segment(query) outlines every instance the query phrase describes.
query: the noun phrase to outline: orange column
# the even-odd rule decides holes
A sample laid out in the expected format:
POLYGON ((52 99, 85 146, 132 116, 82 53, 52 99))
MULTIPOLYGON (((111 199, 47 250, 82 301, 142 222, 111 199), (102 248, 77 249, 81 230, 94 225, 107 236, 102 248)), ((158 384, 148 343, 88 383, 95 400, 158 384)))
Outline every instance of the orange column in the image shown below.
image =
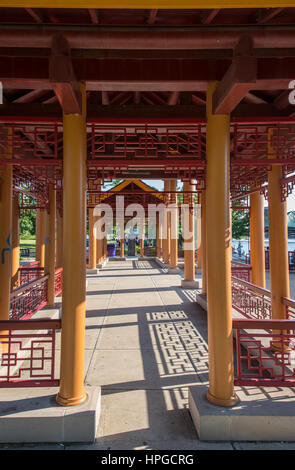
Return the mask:
POLYGON ((49 221, 50 217, 49 210, 49 206, 44 212, 44 253, 45 251, 44 258, 44 273, 47 274, 49 273, 49 251, 50 231, 50 225, 49 221))
POLYGON ((120 241, 120 257, 123 258, 124 258, 124 239, 123 237, 120 241))
POLYGON ((238 400, 234 392, 234 374, 232 326, 231 277, 231 256, 232 252, 229 191, 230 183, 230 115, 212 115, 212 97, 218 82, 208 84, 207 97, 207 156, 206 195, 206 214, 207 272, 208 332, 209 360, 209 389, 207 393, 207 399, 213 404, 223 406, 234 406, 238 400))
POLYGON ((170 179, 170 204, 171 206, 170 215, 170 265, 169 272, 178 272, 178 216, 177 195, 175 192, 177 189, 177 179, 170 179))
POLYGON ((107 236, 106 234, 103 240, 103 258, 106 259, 107 257, 107 236))
POLYGON ((199 287, 199 283, 195 281, 195 249, 194 226, 194 210, 193 193, 194 185, 189 182, 184 182, 184 189, 185 192, 184 197, 184 203, 190 207, 183 208, 186 212, 186 216, 184 217, 184 280, 181 282, 182 287, 193 288, 199 287), (185 244, 190 244, 187 248, 185 244))
MULTIPOLYGON (((164 226, 163 228, 164 232, 164 236, 162 244, 163 248, 163 262, 168 265, 170 260, 170 237, 169 216, 168 211, 165 207, 164 212, 164 226)), ((166 192, 165 197, 165 204, 167 205, 169 202, 169 192, 168 194, 170 187, 170 181, 165 179, 164 184, 164 191, 166 192)))
MULTIPOLYGON (((100 238, 99 237, 97 232, 96 237, 96 254, 98 267, 101 267, 102 264, 104 259, 104 240, 100 238)), ((101 191, 101 183, 97 183, 97 190, 100 191, 101 191)), ((100 215, 99 218, 97 215, 94 222, 98 221, 100 219, 100 215)))
POLYGON ((35 255, 36 261, 40 261, 41 253, 40 233, 40 209, 37 209, 36 212, 36 224, 35 228, 36 244, 36 257, 35 255))
POLYGON ((61 214, 59 210, 57 210, 56 217, 56 265, 58 268, 62 267, 62 263, 63 243, 63 219, 61 214))
POLYGON ((206 241, 206 190, 203 190, 201 196, 201 248, 202 278, 202 295, 206 295, 207 293, 207 264, 206 241))
POLYGON ((63 201, 63 232, 64 236, 63 253, 63 280, 62 317, 61 362, 61 372, 60 389, 56 399, 58 403, 64 406, 69 406, 81 404, 88 398, 84 388, 84 363, 85 331, 86 261, 85 257, 86 237, 86 154, 87 150, 86 143, 86 93, 84 84, 79 84, 82 97, 82 115, 63 115, 63 131, 64 135, 63 144, 64 148, 63 161, 64 180, 63 201))
POLYGON ((12 208, 12 262, 11 285, 11 289, 17 288, 19 284, 19 276, 20 254, 20 236, 19 213, 19 201, 18 194, 16 194, 13 199, 12 208))
POLYGON ((264 196, 257 192, 250 194, 250 253, 251 275, 251 282, 265 289, 265 258, 264 235, 264 196))
POLYGON ((202 259, 201 250, 201 194, 199 194, 198 197, 198 205, 195 217, 196 237, 197 243, 196 247, 197 251, 197 268, 200 269, 201 267, 201 257, 202 259))
MULTIPOLYGON (((100 238, 99 239, 97 234, 96 246, 97 258, 97 264, 98 264, 100 268, 102 264, 104 259, 104 240, 100 238)), ((99 220, 100 217, 97 217, 96 220, 99 220)))
POLYGON ((161 258, 162 254, 162 226, 160 222, 160 216, 158 212, 156 214, 156 243, 157 257, 160 258, 161 258))
MULTIPOLYGON (((10 302, 11 276, 11 255, 12 233, 12 165, 0 166, 0 245, 0 320, 9 320, 10 302)), ((8 147, 7 150, 4 154, 2 153, 2 158, 11 158, 11 152, 8 147)))
POLYGON ((39 247, 40 252, 39 254, 40 258, 39 259, 40 263, 40 267, 46 268, 45 267, 45 248, 46 228, 46 209, 42 210, 40 210, 39 227, 39 237, 40 245, 39 243, 40 249, 39 247))
POLYGON ((48 271, 49 275, 48 286, 48 306, 53 306, 55 298, 55 287, 54 289, 55 281, 55 252, 56 242, 55 238, 56 232, 56 193, 52 185, 50 185, 49 190, 49 205, 50 203, 49 211, 48 224, 49 222, 48 233, 47 247, 48 251, 48 271))
POLYGON ((144 245, 145 229, 145 222, 144 220, 141 222, 142 224, 140 232, 140 257, 144 257, 144 245))
MULTIPOLYGON (((281 190, 280 181, 283 175, 281 166, 272 166, 271 170, 268 174, 268 196, 269 218, 269 247, 270 269, 271 293, 272 319, 286 319, 286 309, 281 300, 282 297, 289 297, 289 277, 288 254, 288 240, 287 217, 287 202, 281 200, 281 190)), ((276 153, 272 146, 272 130, 270 130, 268 141, 268 158, 276 158, 276 153)))
POLYGON ((97 248, 97 242, 94 231, 95 218, 94 215, 94 209, 89 207, 89 249, 88 264, 88 268, 91 269, 96 269, 97 253, 96 254, 97 248))

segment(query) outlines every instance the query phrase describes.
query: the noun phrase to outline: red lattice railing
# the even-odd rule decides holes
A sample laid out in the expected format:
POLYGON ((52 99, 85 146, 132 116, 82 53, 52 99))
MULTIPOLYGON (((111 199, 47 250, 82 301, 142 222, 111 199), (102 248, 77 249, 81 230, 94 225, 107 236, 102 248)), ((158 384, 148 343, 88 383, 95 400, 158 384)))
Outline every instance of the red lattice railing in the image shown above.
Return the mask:
POLYGON ((232 262, 231 272, 233 277, 237 278, 250 282, 251 280, 251 267, 252 266, 237 262, 232 262))
POLYGON ((295 387, 295 321, 285 320, 248 320, 233 320, 233 327, 236 332, 236 371, 234 383, 240 386, 262 386, 295 387))
POLYGON ((43 276, 44 274, 44 268, 38 267, 20 267, 19 270, 19 285, 21 286, 39 278, 43 276))
POLYGON ((289 319, 295 320, 295 300, 288 298, 284 297, 282 298, 282 302, 286 307, 286 318, 289 319))
POLYGON ((48 284, 49 274, 36 280, 34 280, 25 285, 13 290, 10 297, 10 318, 13 320, 23 320, 28 319, 35 313, 42 308, 47 304, 47 298, 48 284))
POLYGON ((0 387, 33 387, 41 386, 46 387, 59 385, 59 379, 56 379, 55 360, 56 331, 61 329, 61 320, 32 320, 28 321, 16 320, 0 321, 0 356, 0 387))
MULTIPOLYGON (((244 280, 245 279, 232 276, 232 306, 238 311, 248 318, 260 320, 267 320, 272 318, 271 296, 271 292, 267 289, 262 288, 244 280)), ((289 320, 295 320, 295 300, 284 297, 281 300, 286 309, 285 314, 285 318, 289 320)))
MULTIPOLYGON (((25 284, 13 290, 10 297, 10 318, 13 320, 23 320, 31 318, 33 314, 43 308, 48 302, 48 284, 49 274, 32 280, 25 284)), ((62 291, 62 268, 57 268, 55 272, 55 283, 54 287, 56 296, 60 295, 62 291)))
POLYGON ((255 285, 243 280, 236 277, 232 277, 232 304, 235 309, 241 313, 246 317, 256 319, 263 319, 261 320, 271 319, 271 295, 269 290, 261 288, 255 285))
POLYGON ((61 294, 62 290, 62 277, 63 269, 61 268, 57 268, 55 271, 55 282, 54 286, 55 292, 55 296, 57 296, 61 294))

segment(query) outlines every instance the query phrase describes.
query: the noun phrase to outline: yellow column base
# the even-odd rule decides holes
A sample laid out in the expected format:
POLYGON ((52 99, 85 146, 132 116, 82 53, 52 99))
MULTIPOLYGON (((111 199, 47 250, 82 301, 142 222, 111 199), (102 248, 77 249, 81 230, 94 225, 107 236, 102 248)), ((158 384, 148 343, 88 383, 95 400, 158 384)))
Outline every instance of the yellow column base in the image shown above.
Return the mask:
POLYGON ((238 404, 240 401, 237 395, 234 392, 233 396, 227 399, 224 399, 218 398, 212 395, 208 389, 208 391, 206 397, 208 401, 214 405, 225 407, 232 407, 238 404))
POLYGON ((56 401, 59 405, 64 406, 73 406, 85 403, 87 401, 88 397, 87 393, 86 392, 81 395, 82 396, 77 397, 65 398, 63 397, 58 393, 56 397, 56 401))

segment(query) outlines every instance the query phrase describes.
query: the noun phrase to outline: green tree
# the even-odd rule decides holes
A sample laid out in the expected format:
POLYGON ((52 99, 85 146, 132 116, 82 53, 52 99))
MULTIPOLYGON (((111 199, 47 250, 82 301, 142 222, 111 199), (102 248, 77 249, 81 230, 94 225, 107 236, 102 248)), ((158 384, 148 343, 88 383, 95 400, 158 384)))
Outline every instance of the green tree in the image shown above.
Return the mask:
POLYGON ((31 236, 35 234, 36 218, 36 212, 37 211, 33 210, 27 214, 20 217, 20 234, 21 238, 26 238, 31 236))
POLYGON ((241 211, 237 210, 233 210, 232 213, 232 238, 235 239, 239 239, 246 236, 249 236, 249 217, 244 215, 241 211))

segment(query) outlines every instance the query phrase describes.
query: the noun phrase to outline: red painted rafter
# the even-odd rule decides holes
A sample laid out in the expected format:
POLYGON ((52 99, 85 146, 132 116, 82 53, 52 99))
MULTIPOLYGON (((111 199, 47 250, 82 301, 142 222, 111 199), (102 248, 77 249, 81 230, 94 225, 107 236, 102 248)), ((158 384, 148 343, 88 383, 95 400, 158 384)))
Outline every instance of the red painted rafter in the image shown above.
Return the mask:
POLYGON ((139 92, 134 92, 134 102, 135 104, 139 104, 141 100, 141 93, 139 92))
POLYGON ((25 8, 25 9, 30 16, 38 23, 40 24, 43 23, 43 14, 41 10, 30 8, 25 8))
POLYGON ((267 104, 267 101, 266 101, 254 94, 250 92, 249 92, 245 95, 244 100, 245 102, 251 104, 255 105, 256 104, 267 104))
POLYGON ((260 24, 264 24, 271 20, 276 16, 281 13, 284 9, 285 8, 268 8, 268 9, 260 11, 259 15, 258 16, 258 23, 260 24))
POLYGON ((201 97, 195 94, 192 94, 192 100, 193 104, 200 105, 206 105, 206 99, 204 99, 201 97))
POLYGON ((211 23, 220 11, 220 9, 212 9, 214 10, 210 10, 207 14, 202 15, 201 18, 202 23, 207 25, 211 23))
MULTIPOLYGON (((155 15, 157 25, 170 27, 177 26, 194 26, 199 19, 205 25, 216 23, 227 26, 232 24, 236 25, 253 26, 253 15, 249 13, 249 9, 227 9, 226 13, 221 9, 206 9, 200 19, 200 10, 196 9, 188 10, 161 10, 161 14, 154 9, 149 10, 136 8, 132 10, 122 9, 118 10, 108 9, 102 9, 100 14, 101 18, 100 22, 107 26, 136 26, 151 25, 155 24, 155 15), (219 11, 220 11, 216 21, 214 21, 219 11)), ((51 22, 67 25, 89 25, 89 15, 85 15, 86 8, 82 9, 63 9, 58 13, 58 17, 54 16, 57 9, 44 9, 47 18, 51 17, 51 22)), ((271 24, 282 22, 286 24, 294 23, 294 8, 287 8, 282 17, 276 12, 282 8, 264 8, 259 10, 255 10, 255 15, 258 11, 264 20, 273 23, 271 24)), ((4 13, 1 18, 1 22, 8 24, 22 24, 28 20, 25 14, 20 15, 20 11, 15 15, 12 9, 1 8, 4 13)), ((259 18, 254 19, 259 22, 259 18)), ((93 24, 97 24, 95 19, 93 24)))
POLYGON ((48 90, 36 89, 24 94, 24 95, 14 100, 13 99, 13 103, 30 103, 41 98, 45 95, 48 94, 48 90))
POLYGON ((122 105, 126 103, 130 98, 130 92, 122 92, 117 94, 113 97, 112 97, 109 104, 114 105, 122 105))
POLYGON ((110 104, 109 95, 107 91, 102 91, 102 104, 104 105, 108 105, 110 104))
POLYGON ((155 23, 155 21, 158 11, 158 9, 153 9, 149 11, 147 22, 148 25, 151 25, 155 23))
POLYGON ((179 96, 179 92, 171 92, 169 95, 169 96, 167 104, 170 105, 176 105, 178 102, 179 96))
POLYGON ((153 100, 155 104, 164 105, 166 104, 166 102, 158 93, 152 92, 148 92, 150 93, 145 94, 153 100))
POLYGON ((89 14, 91 19, 91 22, 94 24, 99 24, 98 14, 96 9, 88 9, 89 14))

